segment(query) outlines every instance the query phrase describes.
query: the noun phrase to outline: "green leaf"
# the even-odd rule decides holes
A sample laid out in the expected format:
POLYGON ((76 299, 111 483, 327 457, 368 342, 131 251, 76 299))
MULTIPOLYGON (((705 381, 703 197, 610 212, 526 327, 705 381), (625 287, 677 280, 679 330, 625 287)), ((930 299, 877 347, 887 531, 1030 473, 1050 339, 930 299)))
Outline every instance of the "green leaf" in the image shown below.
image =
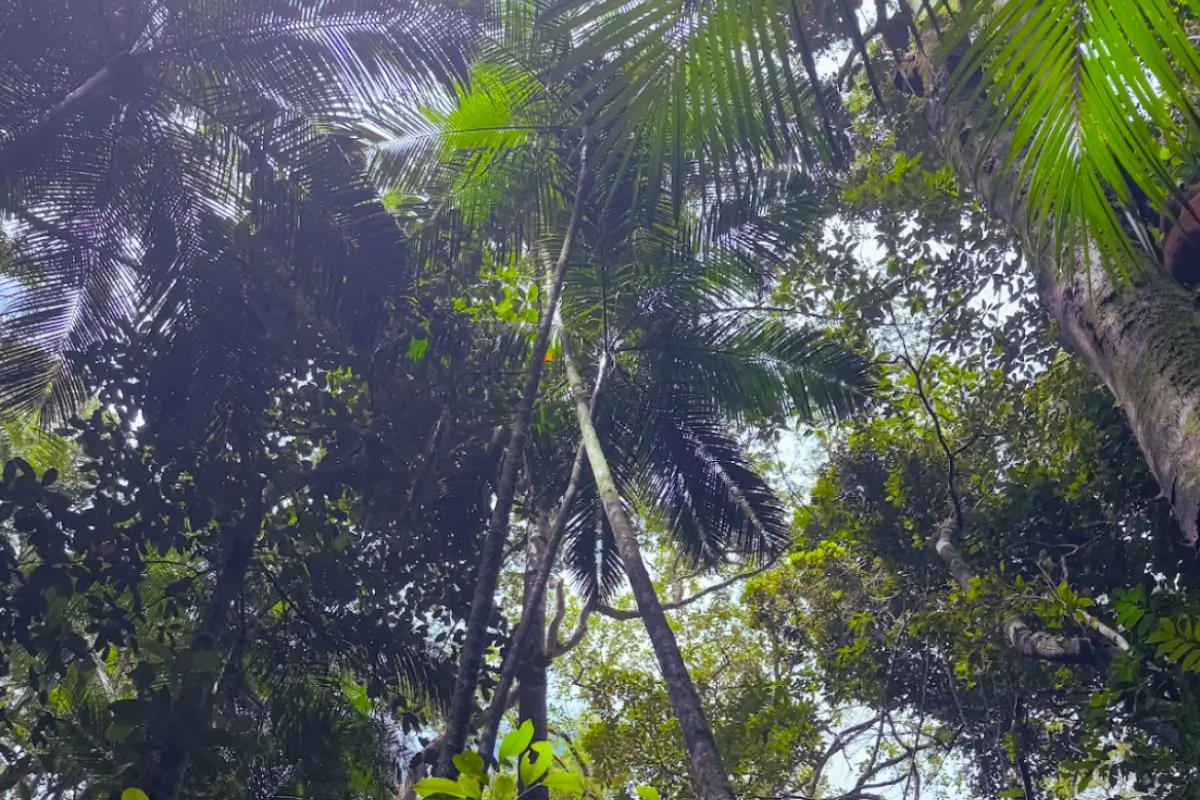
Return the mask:
POLYGON ((504 738, 499 749, 499 758, 502 762, 518 755, 528 749, 533 737, 533 726, 531 721, 526 720, 520 727, 509 732, 504 738))
POLYGON ((640 800, 660 800, 660 794, 655 788, 646 785, 636 786, 635 790, 640 800))
POLYGON ((104 732, 104 739, 110 742, 117 743, 122 741, 132 732, 132 728, 126 725, 112 724, 107 727, 104 732))
POLYGON ((583 794, 584 788, 582 779, 579 775, 561 770, 556 769, 550 771, 542 783, 548 788, 579 796, 583 794))
POLYGON ((149 713, 149 704, 130 699, 114 701, 110 707, 114 721, 122 726, 133 727, 145 721, 149 713))
POLYGON ((520 781, 526 786, 532 785, 546 773, 552 763, 553 757, 552 747, 548 742, 540 741, 532 744, 530 751, 521 758, 519 765, 520 781))
POLYGON ((429 777, 421 780, 414 787, 414 791, 418 797, 428 797, 440 795, 446 795, 452 797, 463 798, 467 796, 462 786, 455 781, 436 777, 429 777))
POLYGON ((479 782, 477 778, 466 774, 460 774, 456 782, 461 786, 467 797, 477 800, 481 800, 482 796, 482 790, 479 782))
POLYGON ((473 751, 465 751, 454 756, 452 760, 454 767, 462 774, 471 777, 478 777, 483 774, 484 764, 482 757, 477 753, 473 751))
POLYGON ((492 790, 492 796, 493 800, 512 800, 516 795, 516 783, 512 776, 505 774, 497 774, 494 780, 492 790))

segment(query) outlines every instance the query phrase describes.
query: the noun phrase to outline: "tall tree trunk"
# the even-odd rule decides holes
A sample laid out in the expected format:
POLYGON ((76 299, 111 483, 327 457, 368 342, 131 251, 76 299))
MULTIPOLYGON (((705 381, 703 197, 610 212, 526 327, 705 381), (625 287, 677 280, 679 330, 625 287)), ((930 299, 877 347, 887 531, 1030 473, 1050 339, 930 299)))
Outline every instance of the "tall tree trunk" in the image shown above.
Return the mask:
MULTIPOLYGON (((548 534, 535 577, 531 580, 527 566, 521 619, 513 636, 496 685, 492 704, 485 714, 485 721, 481 732, 479 750, 487 764, 493 751, 502 719, 508 705, 508 694, 519 670, 525 646, 531 636, 538 636, 542 644, 544 654, 549 655, 544 633, 545 623, 544 610, 549 579, 564 535, 569 512, 578 490, 585 458, 585 449, 581 442, 577 449, 566 488, 548 534), (540 609, 541 622, 537 623, 540 633, 534 630, 536 619, 531 613, 531 609, 540 609)), ((601 388, 608 360, 603 358, 591 397, 592 408, 601 388)), ((547 269, 548 278, 554 274, 554 269, 547 269)), ((542 255, 549 268, 548 257, 542 255)), ((557 647, 557 641, 550 644, 557 647)))
MULTIPOLYGON (((518 672, 519 686, 519 714, 521 722, 530 721, 533 727, 533 737, 536 742, 548 740, 546 624, 546 609, 544 584, 539 585, 542 565, 553 555, 548 552, 552 537, 552 526, 549 509, 539 508, 535 529, 528 537, 526 563, 524 577, 524 614, 528 615, 529 623, 518 672)), ((539 785, 527 790, 523 796, 535 800, 548 800, 549 792, 544 786, 539 785)))
POLYGON ((590 186, 590 174, 582 165, 572 209, 559 257, 542 306, 534 347, 527 367, 522 396, 511 426, 511 435, 506 449, 494 506, 480 559, 480 566, 458 667, 445 736, 436 771, 438 776, 449 777, 455 773, 451 758, 465 749, 479 676, 482 666, 487 640, 487 632, 494 610, 494 602, 524 443, 537 395, 555 312, 561 292, 572 244, 579 226, 584 201, 590 186))
POLYGON ((1122 407, 1142 451, 1188 542, 1196 543, 1200 527, 1200 313, 1188 292, 1172 278, 1130 264, 1129 273, 1139 276, 1132 286, 1117 286, 1108 278, 1095 247, 1078 248, 1065 257, 1027 224, 1026 189, 1014 191, 1018 170, 998 170, 1009 144, 1004 135, 988 143, 987 104, 949 96, 944 70, 933 82, 936 89, 925 101, 924 113, 961 182, 973 189, 992 215, 1013 229, 1036 279, 1042 306, 1055 322, 1064 342, 1105 384, 1122 407))
POLYGON ((678 721, 689 757, 693 787, 701 800, 733 800, 734 795, 698 696, 643 559, 633 525, 624 507, 610 470, 603 448, 591 419, 587 390, 571 356, 569 336, 559 315, 557 325, 563 360, 576 410, 582 440, 594 479, 635 599, 665 682, 674 713, 678 721))

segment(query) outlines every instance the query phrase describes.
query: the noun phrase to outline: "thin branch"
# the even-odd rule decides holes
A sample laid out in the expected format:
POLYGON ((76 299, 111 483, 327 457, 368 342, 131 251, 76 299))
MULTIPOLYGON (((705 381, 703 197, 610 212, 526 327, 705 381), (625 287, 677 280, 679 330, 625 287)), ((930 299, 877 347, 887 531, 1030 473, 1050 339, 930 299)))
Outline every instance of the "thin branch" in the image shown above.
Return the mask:
MULTIPOLYGON (((553 629, 553 634, 549 635, 546 648, 548 657, 557 658, 567 653, 581 643, 587 632, 589 619, 594 610, 590 607, 585 607, 580 614, 575 627, 570 637, 565 642, 558 639, 557 627, 553 629)), ((561 613, 565 606, 563 585, 560 581, 557 587, 558 607, 561 613)))
MULTIPOLYGON (((839 90, 843 90, 847 79, 854 70, 856 59, 859 54, 856 49, 851 48, 851 52, 845 58, 838 71, 835 84, 839 90)), ((866 29, 862 34, 864 42, 868 42, 876 36, 882 31, 882 24, 877 20, 875 24, 866 29)))
MULTIPOLYGON (((1055 663, 1086 664, 1099 666, 1104 665, 1111 659, 1111 647, 1096 645, 1090 638, 1078 636, 1074 637, 1057 635, 1031 629, 1015 614, 1004 619, 1001 625, 1004 636, 1009 645, 1020 654, 1033 659, 1055 663)), ((958 585, 965 591, 969 590, 971 580, 974 576, 969 566, 957 549, 953 539, 960 529, 955 519, 952 515, 938 525, 935 535, 935 548, 958 585)))
POLYGON ((561 730, 547 724, 547 731, 562 740, 566 745, 585 777, 590 776, 590 769, 586 762, 582 757, 571 737, 561 730))
MULTIPOLYGON (((661 604, 664 611, 675 610, 691 604, 710 594, 721 591, 739 582, 761 574, 774 566, 777 558, 772 559, 754 570, 739 574, 704 589, 691 596, 678 601, 661 604)), ((620 620, 631 620, 641 618, 642 614, 637 610, 623 610, 604 605, 600 605, 597 610, 601 615, 620 620)))
MULTIPOLYGON (((909 356, 906 354, 900 357, 913 374, 918 397, 934 428, 935 435, 947 459, 947 486, 954 508, 955 516, 960 529, 966 525, 961 500, 956 488, 956 458, 961 451, 952 449, 948 443, 938 415, 925 389, 920 369, 914 364, 909 356)), ((927 355, 922 361, 922 367, 927 359, 927 355)))
POLYGON ((861 734, 881 721, 881 715, 877 715, 861 723, 856 724, 837 733, 829 746, 813 767, 813 776, 810 782, 810 788, 814 793, 818 788, 825 768, 830 760, 836 755, 843 750, 861 734))

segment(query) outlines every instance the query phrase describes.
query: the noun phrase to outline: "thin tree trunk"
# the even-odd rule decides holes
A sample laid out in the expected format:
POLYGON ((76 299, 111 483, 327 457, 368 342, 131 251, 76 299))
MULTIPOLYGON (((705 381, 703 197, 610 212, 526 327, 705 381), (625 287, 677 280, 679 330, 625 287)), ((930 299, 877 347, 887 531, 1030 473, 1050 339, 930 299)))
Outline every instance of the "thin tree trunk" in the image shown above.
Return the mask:
POLYGON ((465 749, 478 681, 484 657, 488 629, 494 610, 494 602, 524 442, 537 395, 555 312, 561 292, 572 244, 579 226, 584 201, 590 186, 589 172, 581 168, 571 215, 553 277, 550 281, 542 307, 534 346, 527 369, 521 400, 511 426, 511 436, 506 449, 494 506, 480 559, 480 566, 451 701, 446 733, 436 772, 438 776, 449 777, 455 773, 451 758, 465 749))
POLYGON ((556 321, 564 365, 575 405, 582 440, 606 516, 611 526, 619 553, 646 630, 652 644, 689 757, 693 787, 701 800, 731 800, 735 797, 699 699, 642 557, 633 525, 624 507, 610 470, 603 448, 591 419, 587 390, 571 356, 568 334, 559 315, 556 321))
POLYGON ((546 656, 545 610, 546 592, 550 576, 565 530, 568 511, 577 492, 585 458, 583 446, 579 446, 561 505, 548 533, 539 561, 526 566, 522 616, 501 669, 492 704, 486 714, 480 738, 480 754, 489 762, 498 734, 499 727, 508 704, 508 695, 521 667, 527 646, 534 637, 542 644, 542 658, 546 656), (535 574, 530 575, 530 568, 535 568, 535 574))
MULTIPOLYGON (((535 528, 528 537, 526 565, 524 576, 524 614, 529 620, 520 658, 519 681, 519 714, 521 722, 532 722, 534 741, 545 741, 548 737, 547 729, 548 719, 547 701, 548 679, 547 673, 545 584, 541 579, 541 566, 554 557, 549 551, 552 535, 552 526, 549 509, 539 508, 535 528)), ((540 785, 526 789, 522 796, 534 800, 549 800, 549 790, 540 785)))
MULTIPOLYGON (((544 612, 547 585, 564 535, 569 510, 577 493, 585 458, 584 446, 580 443, 576 453, 566 488, 553 523, 535 579, 532 583, 526 581, 522 615, 501 669, 492 704, 488 712, 480 737, 480 753, 488 763, 495 744, 500 724, 507 706, 508 694, 517 675, 525 645, 531 636, 538 636, 545 649, 544 612), (533 630, 535 620, 530 614, 532 608, 541 608, 543 634, 533 630)), ((607 361, 603 359, 591 397, 592 407, 601 388, 607 361)))
POLYGON ((1139 277, 1132 286, 1115 286, 1106 273, 1095 247, 1077 248, 1065 257, 1027 224, 1026 189, 1015 190, 1018 170, 998 170, 1009 144, 1006 136, 988 144, 987 103, 947 96, 945 71, 933 81, 939 90, 925 101, 924 113, 959 179, 973 189, 992 215, 1014 230, 1037 281, 1041 304, 1054 321, 1065 344, 1105 384, 1122 407, 1149 466, 1189 542, 1195 544, 1200 533, 1200 313, 1189 294, 1179 283, 1157 272, 1150 274, 1138 264, 1129 265, 1129 273, 1139 277))

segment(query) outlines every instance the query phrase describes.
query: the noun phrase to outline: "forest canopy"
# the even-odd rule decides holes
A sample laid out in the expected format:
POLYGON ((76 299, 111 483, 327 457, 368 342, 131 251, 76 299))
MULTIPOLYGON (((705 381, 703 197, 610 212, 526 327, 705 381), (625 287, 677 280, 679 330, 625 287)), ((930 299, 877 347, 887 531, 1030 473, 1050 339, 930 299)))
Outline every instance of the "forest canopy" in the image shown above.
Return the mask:
POLYGON ((0 797, 46 800, 634 800, 904 800, 968 798, 1189 800, 1200 795, 1200 568, 1200 5, 1193 0, 105 0, 0 0, 0 797))

